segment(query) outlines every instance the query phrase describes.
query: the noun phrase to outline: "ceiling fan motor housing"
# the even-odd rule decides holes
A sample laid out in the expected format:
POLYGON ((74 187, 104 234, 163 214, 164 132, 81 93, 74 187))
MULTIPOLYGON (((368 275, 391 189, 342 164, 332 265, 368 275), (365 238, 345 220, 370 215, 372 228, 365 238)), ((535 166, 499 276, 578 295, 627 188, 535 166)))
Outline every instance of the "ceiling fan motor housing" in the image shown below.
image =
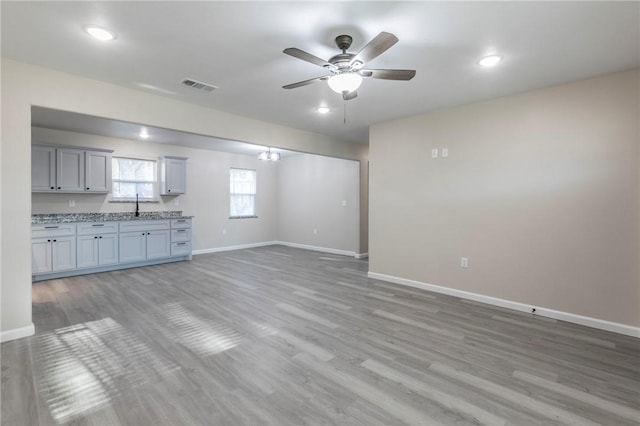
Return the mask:
POLYGON ((343 51, 343 53, 347 50, 348 50, 351 45, 353 40, 351 36, 347 35, 340 35, 335 38, 335 42, 339 49, 343 51))

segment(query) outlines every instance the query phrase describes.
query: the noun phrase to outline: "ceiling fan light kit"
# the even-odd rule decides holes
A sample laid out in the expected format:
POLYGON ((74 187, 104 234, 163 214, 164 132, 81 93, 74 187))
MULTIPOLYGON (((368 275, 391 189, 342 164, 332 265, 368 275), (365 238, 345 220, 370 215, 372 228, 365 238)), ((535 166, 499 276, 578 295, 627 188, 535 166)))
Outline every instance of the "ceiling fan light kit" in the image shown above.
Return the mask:
POLYGON ((328 78, 328 83, 329 87, 335 92, 339 94, 351 93, 359 88, 362 82, 363 77, 358 74, 350 72, 345 72, 347 73, 336 74, 328 78))
POLYGON ((331 74, 283 86, 284 89, 291 89, 326 80, 329 86, 333 91, 342 95, 345 101, 357 97, 357 90, 360 86, 364 78, 370 78, 408 81, 415 76, 416 70, 405 70, 387 69, 377 70, 363 69, 366 63, 376 58, 398 42, 398 38, 391 33, 381 32, 356 54, 347 52, 352 42, 352 37, 348 35, 340 35, 336 37, 335 42, 337 46, 343 52, 332 57, 328 60, 324 60, 305 51, 295 48, 284 49, 283 53, 324 68, 331 74))

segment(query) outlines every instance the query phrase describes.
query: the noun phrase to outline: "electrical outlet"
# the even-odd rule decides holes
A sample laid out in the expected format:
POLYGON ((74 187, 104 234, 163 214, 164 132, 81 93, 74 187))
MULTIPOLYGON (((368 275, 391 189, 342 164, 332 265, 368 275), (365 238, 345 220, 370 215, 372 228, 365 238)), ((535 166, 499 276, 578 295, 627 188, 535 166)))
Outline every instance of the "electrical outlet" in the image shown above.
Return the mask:
POLYGON ((341 205, 343 206, 341 207, 346 207, 347 205, 347 200, 342 200, 341 205))
POLYGON ((431 152, 431 158, 435 159, 438 158, 438 148, 433 148, 431 152))
POLYGON ((76 205, 75 200, 72 199, 68 201, 68 206, 71 207, 75 207, 76 205))
POLYGON ((316 235, 317 235, 318 232, 316 228, 313 229, 313 234, 316 235))
POLYGON ((441 148, 441 157, 444 158, 448 157, 448 148, 441 148))
POLYGON ((179 206, 179 198, 175 198, 173 202, 174 206, 179 206))
POLYGON ((466 257, 461 257, 460 267, 461 266, 463 268, 468 268, 469 266, 469 259, 466 257))
POLYGON ((227 234, 227 231, 224 227, 222 230, 222 234, 225 235, 227 234))

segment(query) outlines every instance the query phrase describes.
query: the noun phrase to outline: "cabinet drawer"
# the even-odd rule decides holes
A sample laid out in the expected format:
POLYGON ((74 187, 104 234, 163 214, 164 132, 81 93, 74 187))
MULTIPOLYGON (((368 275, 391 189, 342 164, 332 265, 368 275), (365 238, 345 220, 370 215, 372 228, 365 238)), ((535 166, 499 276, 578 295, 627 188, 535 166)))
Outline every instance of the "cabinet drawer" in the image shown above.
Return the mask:
POLYGON ((177 242, 190 241, 191 239, 191 230, 189 229, 173 229, 171 232, 171 242, 177 242))
POLYGON ((191 253, 191 243, 189 242, 173 242, 171 245, 171 256, 179 256, 190 255, 191 253))
POLYGON ((140 220, 138 221, 124 221, 119 223, 119 228, 120 232, 130 232, 145 231, 164 230, 170 228, 170 220, 140 220))
POLYGON ((32 238, 44 238, 64 236, 75 236, 76 232, 76 224, 66 223, 59 224, 44 224, 32 225, 32 238))
POLYGON ((191 219, 186 218, 188 219, 175 219, 171 220, 171 228, 174 229, 181 229, 190 228, 191 226, 191 219))
POLYGON ((103 234, 118 233, 118 222, 87 222, 77 224, 77 235, 92 235, 103 234))

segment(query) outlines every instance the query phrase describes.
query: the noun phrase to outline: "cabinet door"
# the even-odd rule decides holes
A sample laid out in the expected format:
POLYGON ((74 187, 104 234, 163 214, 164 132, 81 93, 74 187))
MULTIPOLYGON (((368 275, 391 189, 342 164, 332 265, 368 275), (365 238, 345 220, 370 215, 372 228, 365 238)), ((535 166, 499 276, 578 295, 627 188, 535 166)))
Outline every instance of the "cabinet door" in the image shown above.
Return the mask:
POLYGON ((37 192, 48 192, 56 190, 56 151, 54 147, 32 146, 31 159, 31 179, 32 191, 37 192))
POLYGON ((186 192, 186 160, 182 159, 165 159, 165 174, 164 178, 166 182, 163 195, 182 194, 186 192))
POLYGON ((98 255, 99 253, 98 263, 101 265, 105 265, 118 263, 118 234, 108 234, 99 236, 98 241, 99 246, 98 255))
POLYGON ((89 236, 83 236, 77 237, 77 268, 93 267, 97 266, 99 262, 99 253, 98 236, 87 235, 89 236))
POLYGON ((170 230, 161 230, 159 231, 153 231, 147 232, 147 258, 150 259, 168 257, 170 256, 170 230))
POLYGON ((59 271, 71 269, 76 269, 76 236, 72 237, 57 237, 52 240, 52 271, 59 271))
POLYGON ((88 151, 85 154, 85 192, 92 192, 107 193, 111 191, 111 169, 112 171, 111 157, 111 153, 88 151))
POLYGON ((85 180, 84 151, 72 149, 60 148, 57 151, 57 189, 61 191, 67 191, 71 192, 80 191, 85 192, 85 180))
POLYGON ((51 239, 44 238, 32 239, 32 274, 44 273, 52 271, 52 252, 51 248, 52 246, 51 239))
POLYGON ((119 262, 129 262, 142 261, 146 260, 147 244, 147 233, 142 231, 138 232, 119 233, 119 262))

